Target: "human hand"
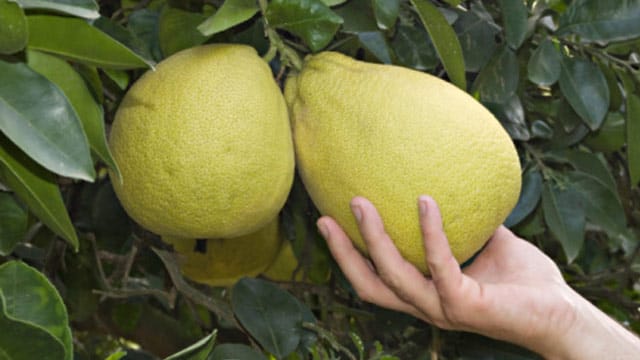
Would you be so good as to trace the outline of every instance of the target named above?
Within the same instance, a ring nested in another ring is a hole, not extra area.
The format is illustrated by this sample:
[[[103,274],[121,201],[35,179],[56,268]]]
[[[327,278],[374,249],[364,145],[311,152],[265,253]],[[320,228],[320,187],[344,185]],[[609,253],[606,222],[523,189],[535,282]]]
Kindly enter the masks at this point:
[[[381,218],[373,205],[366,199],[357,197],[352,200],[351,207],[368,250],[372,263],[362,256],[339,225],[330,216],[318,219],[318,228],[325,238],[334,257],[359,296],[365,301],[412,315],[441,328],[469,331],[522,345],[550,358],[588,359],[571,348],[573,341],[581,341],[598,335],[598,324],[608,318],[576,293],[567,285],[555,263],[536,247],[515,235],[503,226],[497,229],[485,247],[470,265],[462,270],[452,254],[442,226],[441,214],[434,199],[422,195],[418,201],[419,215],[430,278],[426,277],[402,257],[385,231]]]

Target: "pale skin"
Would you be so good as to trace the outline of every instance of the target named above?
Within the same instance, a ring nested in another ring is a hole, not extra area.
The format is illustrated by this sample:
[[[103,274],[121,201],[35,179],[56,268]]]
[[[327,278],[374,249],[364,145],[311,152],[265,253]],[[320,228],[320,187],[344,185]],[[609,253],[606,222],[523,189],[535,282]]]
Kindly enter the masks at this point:
[[[426,276],[402,257],[385,231],[383,222],[373,204],[363,197],[357,197],[352,200],[351,207],[368,250],[370,260],[364,257],[353,245],[349,238],[336,221],[329,217],[321,217],[317,223],[319,230],[326,240],[333,256],[361,299],[383,307],[407,313],[440,328],[473,332],[520,345],[538,353],[548,359],[621,359],[640,359],[640,339],[583,298],[568,286],[555,263],[536,247],[515,235],[504,226],[498,228],[482,251],[470,265],[462,269],[452,254],[442,226],[441,214],[435,201],[429,196],[420,196],[418,200],[419,218],[430,276]]]

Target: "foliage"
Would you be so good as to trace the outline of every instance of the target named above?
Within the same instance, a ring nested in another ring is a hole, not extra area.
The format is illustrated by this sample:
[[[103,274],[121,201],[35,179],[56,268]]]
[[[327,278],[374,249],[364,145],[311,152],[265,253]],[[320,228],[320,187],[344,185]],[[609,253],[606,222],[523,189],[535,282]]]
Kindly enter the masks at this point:
[[[467,90],[495,114],[516,143],[523,165],[522,197],[505,223],[548,253],[558,263],[572,287],[635,331],[640,333],[640,247],[640,1],[555,0],[445,1],[417,0],[141,0],[104,1],[84,0],[0,0],[0,329],[0,346],[11,359],[54,358],[146,359],[173,354],[173,359],[273,358],[300,359],[492,358],[529,359],[535,356],[519,348],[474,335],[436,330],[407,316],[361,303],[332,261],[314,226],[317,213],[297,179],[281,219],[298,258],[304,281],[276,282],[245,278],[229,289],[203,287],[182,278],[172,252],[155,236],[136,226],[123,212],[106,177],[106,168],[118,170],[105,141],[116,108],[130,84],[158,61],[182,49],[208,42],[233,42],[253,45],[270,64],[280,82],[287,72],[300,67],[306,54],[332,49],[367,61],[395,64],[436,74]]]

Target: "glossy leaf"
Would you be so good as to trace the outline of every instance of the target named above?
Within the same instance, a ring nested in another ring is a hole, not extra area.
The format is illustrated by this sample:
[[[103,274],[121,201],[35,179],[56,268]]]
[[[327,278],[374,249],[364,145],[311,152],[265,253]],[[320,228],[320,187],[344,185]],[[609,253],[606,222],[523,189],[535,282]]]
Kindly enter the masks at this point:
[[[170,356],[165,358],[164,360],[205,360],[210,358],[208,357],[212,350],[215,344],[217,336],[217,330],[215,330],[205,337],[201,339],[195,343],[180,351]]]
[[[359,40],[362,45],[366,49],[372,54],[381,62],[386,64],[390,64],[392,60],[390,50],[385,38],[384,34],[379,31],[375,31],[373,32],[362,32],[357,34]]]
[[[531,131],[532,137],[536,138],[545,139],[551,139],[553,136],[553,129],[545,121],[541,120],[535,120],[531,125]]]
[[[500,0],[500,5],[503,16],[503,22],[506,40],[508,45],[515,50],[519,48],[524,41],[527,33],[528,8],[523,0]]]
[[[17,203],[11,194],[4,192],[0,192],[0,256],[5,256],[11,253],[16,245],[23,240],[26,233],[27,232],[28,220],[27,212]]]
[[[29,51],[27,55],[29,67],[44,76],[50,81],[58,86],[66,96],[79,118],[87,138],[92,151],[119,176],[119,170],[107,144],[104,122],[104,117],[102,107],[95,100],[82,77],[65,61],[55,56],[36,51]]]
[[[395,24],[397,20],[399,14],[400,6],[400,0],[372,0],[374,13],[377,24],[380,29],[385,30],[391,29]]]
[[[633,94],[628,94],[627,103],[627,148],[628,166],[632,186],[637,186],[640,182],[640,96]]]
[[[397,29],[396,33],[391,43],[399,63],[404,66],[423,71],[435,68],[439,63],[436,51],[425,29],[400,25]]]
[[[521,192],[517,204],[505,221],[504,226],[511,227],[519,223],[535,210],[541,198],[543,186],[543,179],[539,169],[533,168],[526,171],[523,175]]]
[[[264,348],[278,358],[284,358],[296,349],[301,339],[301,330],[302,314],[296,299],[291,295],[270,282],[249,278],[243,278],[232,288],[231,301],[235,315],[243,326],[258,342]]]
[[[464,59],[460,43],[456,34],[443,15],[436,6],[427,0],[410,0],[414,6],[433,43],[438,54],[450,80],[453,84],[466,91],[466,83]]]
[[[142,59],[150,59],[151,57],[148,44],[146,44],[139,38],[136,35],[132,30],[132,28],[126,27],[106,17],[102,16],[91,23],[91,25],[135,53]]]
[[[499,51],[495,55],[480,72],[474,82],[472,89],[472,93],[479,93],[481,100],[485,102],[500,103],[504,103],[510,99],[514,94],[517,88],[519,81],[519,71],[518,62],[515,53],[510,48],[505,46]]]
[[[75,111],[65,96],[57,86],[22,63],[13,64],[0,61],[0,130],[12,141],[32,158],[47,169],[63,176],[89,181],[93,181],[95,174],[86,137]]]
[[[146,47],[146,50],[151,56],[154,61],[161,61],[164,57],[160,46],[159,33],[160,11],[146,8],[143,8],[132,12],[129,16],[127,27]],[[181,35],[173,34],[180,38]],[[195,23],[190,25],[194,27]]]
[[[36,216],[54,232],[69,242],[76,251],[79,244],[75,230],[67,213],[63,200],[54,177],[22,152],[2,134],[0,134],[0,178],[8,187],[14,191]]]
[[[527,72],[529,80],[538,85],[545,86],[549,86],[555,83],[559,79],[562,68],[560,63],[563,57],[550,39],[545,39],[534,52],[528,62]]]
[[[620,41],[640,36],[640,0],[616,1],[586,0],[574,0],[560,18],[560,26],[558,30],[558,34],[564,34],[573,33],[579,35],[582,41],[601,41],[605,42],[614,41]]]
[[[66,309],[62,300],[56,289],[41,272],[19,261],[10,261],[0,266],[0,288],[4,294],[7,316],[29,324],[35,325],[48,332],[61,342],[64,348],[64,359],[73,359],[73,349],[71,331],[68,324],[68,318]]]
[[[208,39],[197,28],[194,24],[202,23],[205,19],[204,15],[197,13],[189,12],[175,8],[167,7],[162,11],[159,21],[159,41],[160,47],[164,56],[169,56],[181,50],[195,46],[203,43]]]
[[[529,139],[531,135],[527,127],[524,110],[520,99],[518,95],[514,94],[504,103],[500,103],[482,102],[494,115],[501,123],[512,139],[525,141]]]
[[[580,58],[571,58],[564,56],[561,62],[562,69],[559,81],[560,87],[568,102],[585,123],[592,130],[597,130],[603,122],[609,107],[609,93],[606,79],[597,65],[588,60]]]
[[[207,37],[231,28],[248,20],[256,14],[259,10],[258,3],[254,0],[225,0],[221,7],[211,16],[199,25],[198,24],[198,29],[203,35]]]
[[[582,202],[582,198],[576,190],[570,187],[562,190],[558,185],[552,184],[547,182],[544,187],[542,197],[542,203],[545,221],[551,232],[560,243],[564,251],[568,263],[572,263],[578,255],[584,243],[585,227],[585,211]]]
[[[20,51],[26,46],[28,38],[28,31],[26,18],[23,10],[17,3],[7,0],[0,0],[0,54],[11,54]]]
[[[623,114],[619,112],[609,112],[604,122],[597,132],[593,133],[585,140],[585,144],[589,146],[593,150],[605,152],[610,152],[619,151],[625,143],[625,134],[626,120]]]
[[[476,72],[480,70],[492,57],[497,47],[495,38],[496,34],[500,32],[500,28],[495,23],[481,3],[473,2],[470,7],[470,11],[461,12],[458,19],[454,24],[454,28],[460,40],[461,47],[463,52],[465,67],[467,71]]]
[[[23,8],[28,9],[47,10],[89,19],[95,19],[100,16],[98,4],[93,0],[16,0]]]
[[[266,12],[266,16],[270,25],[277,28],[285,30],[301,38],[313,52],[317,52],[329,44],[340,26],[344,20],[319,0],[274,0],[270,2]]]
[[[30,33],[28,46],[32,49],[56,54],[72,60],[91,65],[108,68],[129,69],[150,67],[151,63],[137,55],[133,50],[128,48],[103,32],[92,26],[82,19],[43,15],[32,15],[27,17]]]
[[[267,357],[248,346],[244,344],[225,343],[217,346],[215,348],[208,359],[209,360],[228,360],[232,359],[253,360],[267,360]]]
[[[350,0],[344,4],[334,9],[334,12],[343,19],[343,22],[341,32],[352,34],[357,34],[363,32],[370,32],[379,30],[376,23],[373,11],[371,0]]]
[[[0,288],[0,328],[3,332],[3,336],[0,336],[0,347],[3,359],[18,360],[47,359],[65,359],[65,349],[63,344],[58,339],[48,332],[39,327],[14,318],[7,313],[7,306],[5,297],[2,288]]]

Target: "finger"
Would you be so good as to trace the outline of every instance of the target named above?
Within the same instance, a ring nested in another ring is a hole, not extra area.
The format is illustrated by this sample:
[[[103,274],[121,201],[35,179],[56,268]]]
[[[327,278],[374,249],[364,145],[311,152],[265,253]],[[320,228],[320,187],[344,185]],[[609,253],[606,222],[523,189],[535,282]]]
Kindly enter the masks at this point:
[[[419,312],[416,308],[400,299],[380,278],[375,272],[371,265],[353,245],[351,241],[338,224],[331,217],[321,217],[317,223],[319,230],[327,242],[329,249],[345,276],[349,281],[360,298],[365,301],[387,308],[405,312],[418,317]]]
[[[437,321],[441,316],[438,304],[438,296],[432,283],[426,279],[418,269],[404,259],[389,236],[385,231],[381,218],[373,204],[364,198],[357,197],[352,200],[352,208],[357,219],[360,231],[365,242],[369,253],[383,282],[396,293],[398,297],[422,311],[426,317]]]

